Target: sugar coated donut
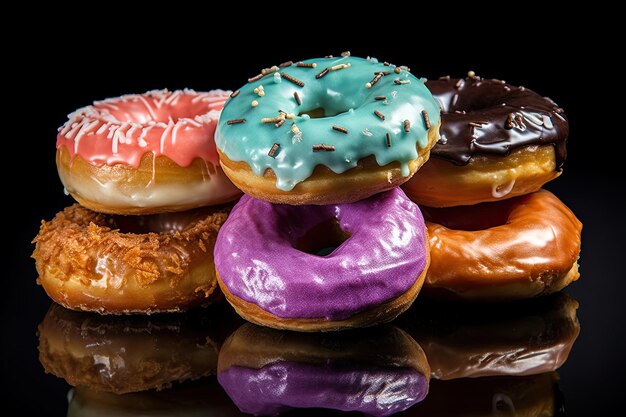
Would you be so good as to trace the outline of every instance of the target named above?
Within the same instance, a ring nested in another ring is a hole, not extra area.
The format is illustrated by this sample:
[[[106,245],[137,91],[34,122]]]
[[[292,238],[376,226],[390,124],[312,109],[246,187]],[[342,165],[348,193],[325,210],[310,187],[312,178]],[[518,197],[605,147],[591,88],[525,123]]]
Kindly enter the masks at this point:
[[[373,416],[386,416],[405,410],[427,397],[430,371],[426,357],[420,346],[405,332],[393,326],[383,326],[346,332],[304,334],[263,328],[248,323],[239,328],[225,341],[218,359],[218,381],[242,412],[257,415],[278,415],[293,409],[318,408],[357,412]]]
[[[147,216],[116,216],[97,213],[76,204],[58,213],[52,221],[42,223],[39,233],[35,239],[36,247],[33,254],[39,276],[38,281],[53,300],[69,309],[95,311],[106,314],[143,313],[175,311],[206,303],[216,286],[213,258],[213,248],[219,227],[226,221],[228,207],[202,208],[180,213],[169,213]]]
[[[392,320],[412,303],[421,288],[429,262],[429,253],[423,219],[418,207],[397,187],[391,190],[354,203],[319,206],[275,205],[244,195],[220,230],[215,246],[215,262],[219,284],[227,299],[242,317],[252,322],[270,327],[304,331],[334,330],[371,325]],[[329,255],[322,256],[318,249],[337,247]]]
[[[343,56],[313,59],[266,68],[233,94],[225,106],[216,132],[216,143],[224,172],[244,193],[266,201],[291,204],[330,204],[356,201],[396,186],[408,180],[428,158],[430,149],[439,136],[440,108],[422,81],[413,76],[406,67],[397,67],[371,59]]]
[[[147,214],[168,211],[180,211],[202,206],[220,204],[235,199],[240,193],[225,176],[219,164],[213,137],[219,114],[229,92],[218,90],[200,94],[192,90],[160,90],[138,95],[127,95],[117,98],[96,102],[69,115],[69,119],[59,130],[57,138],[57,168],[65,189],[83,206],[101,212],[117,214]]]
[[[470,72],[466,79],[452,79],[448,77],[426,82],[427,86],[439,102],[443,112],[442,117],[441,140],[432,148],[430,160],[411,181],[404,184],[404,191],[415,201],[424,205],[438,207],[474,204],[514,197],[536,191],[545,183],[560,175],[566,156],[566,143],[569,131],[568,123],[563,111],[551,100],[523,87],[517,87],[498,80],[483,80]]]
[[[580,250],[582,225],[572,212],[556,197],[548,191],[541,190],[535,193],[498,202],[477,205],[434,209],[422,207],[426,218],[431,250],[431,263],[424,287],[426,294],[476,300],[502,300],[528,298],[558,291],[579,278],[577,262]]]

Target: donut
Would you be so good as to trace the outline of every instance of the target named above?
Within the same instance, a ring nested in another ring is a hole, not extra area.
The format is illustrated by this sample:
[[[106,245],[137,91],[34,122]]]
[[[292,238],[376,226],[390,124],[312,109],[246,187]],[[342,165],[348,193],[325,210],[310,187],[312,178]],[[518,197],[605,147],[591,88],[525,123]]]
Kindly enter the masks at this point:
[[[432,380],[429,393],[426,399],[409,410],[403,416],[410,417],[447,416],[504,416],[529,417],[547,416],[560,417],[565,416],[563,396],[558,387],[559,375],[555,372],[529,376],[482,378],[466,378],[447,381]]]
[[[242,326],[225,341],[218,359],[218,381],[242,412],[257,415],[277,415],[293,409],[316,408],[356,412],[376,416],[387,416],[404,410],[423,400],[428,392],[429,372],[428,362],[420,346],[402,330],[390,325],[345,332],[307,334],[268,329],[248,323]]]
[[[218,234],[214,253],[218,282],[226,298],[239,314],[248,321],[269,327],[301,331],[335,330],[366,326],[389,321],[408,308],[420,291],[429,263],[428,241],[420,209],[398,187],[355,203],[318,206],[276,205],[244,195],[234,208]]]
[[[419,204],[437,207],[467,205],[510,198],[536,191],[544,184],[560,175],[566,156],[566,143],[569,131],[568,122],[562,110],[551,100],[523,87],[517,87],[498,80],[484,80],[470,72],[466,79],[453,79],[446,77],[425,83],[439,103],[442,110],[441,140],[432,148],[432,157],[419,173],[404,185],[405,192]]]
[[[119,394],[154,389],[160,390],[170,387],[174,383],[196,379],[216,373],[218,350],[228,334],[233,331],[229,323],[235,323],[233,315],[215,308],[197,311],[192,314],[113,317],[69,310],[53,303],[39,327],[39,359],[46,372],[63,379],[72,386],[85,386],[93,390],[111,392]],[[220,313],[220,320],[215,319]]]
[[[33,241],[36,245],[33,255],[39,275],[38,281],[53,300],[67,308],[108,314],[149,313],[183,310],[195,306],[208,303],[216,285],[213,258],[213,249],[218,230],[227,218],[229,207],[202,208],[180,213],[168,213],[146,216],[119,216],[97,213],[76,204],[61,211],[49,222],[43,221],[39,233]]]
[[[432,378],[439,380],[488,377],[534,375],[555,371],[565,363],[580,332],[580,327],[576,313],[579,303],[562,291],[545,297],[498,305],[498,313],[494,314],[493,304],[478,304],[469,309],[466,305],[427,300],[415,304],[394,323],[412,336],[424,349],[430,365]]]
[[[580,277],[577,261],[580,253],[582,224],[570,210],[553,194],[544,189],[534,193],[497,202],[446,208],[436,208],[422,207],[430,240],[431,262],[424,286],[424,293],[430,296],[472,300],[497,301],[528,298],[552,293],[563,288]]]
[[[229,93],[219,90],[201,93],[190,90],[157,90],[138,95],[128,95],[96,102],[69,115],[68,120],[59,130],[57,137],[57,168],[66,192],[72,195],[81,205],[96,211],[115,214],[149,214],[170,211],[181,211],[202,206],[221,204],[235,199],[240,193],[225,176],[219,164],[213,137],[220,111]]]
[[[235,91],[224,107],[216,132],[216,144],[224,172],[244,193],[269,202],[297,205],[312,204],[333,204],[357,201],[399,185],[409,179],[428,158],[430,149],[439,136],[440,108],[422,81],[413,76],[406,67],[398,67],[372,59],[353,57],[347,53],[343,56],[313,59],[264,69],[239,90]]]

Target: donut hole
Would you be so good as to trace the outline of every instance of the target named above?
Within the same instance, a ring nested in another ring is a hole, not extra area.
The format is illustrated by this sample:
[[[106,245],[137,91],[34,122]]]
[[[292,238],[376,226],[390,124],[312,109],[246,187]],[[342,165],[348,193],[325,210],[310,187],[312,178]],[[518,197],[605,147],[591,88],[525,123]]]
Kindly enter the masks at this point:
[[[436,208],[421,206],[422,212],[426,220],[432,222],[440,224],[450,229],[466,231],[474,231],[483,230],[507,224],[517,198],[494,202],[481,203],[469,206],[461,206],[440,208]]]
[[[318,256],[327,256],[333,253],[335,249],[348,239],[351,235],[351,233],[342,229],[337,218],[333,217],[316,225],[308,230],[305,234],[297,239],[292,245],[297,250],[310,254]]]
[[[211,209],[207,208],[201,208],[182,212],[166,213],[162,213],[151,215],[133,215],[129,216],[119,215],[107,215],[105,226],[118,230],[122,233],[133,234],[160,233],[165,234],[178,232],[182,232],[199,220],[206,217],[210,214]]]

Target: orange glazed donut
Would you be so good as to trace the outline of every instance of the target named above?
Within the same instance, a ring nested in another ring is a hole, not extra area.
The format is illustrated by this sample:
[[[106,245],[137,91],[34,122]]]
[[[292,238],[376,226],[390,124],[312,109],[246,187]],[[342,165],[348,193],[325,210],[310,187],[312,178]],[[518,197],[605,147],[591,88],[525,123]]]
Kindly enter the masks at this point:
[[[170,211],[181,211],[202,206],[221,204],[232,200],[240,194],[224,174],[220,166],[213,136],[221,109],[229,93],[219,90],[201,93],[192,90],[160,91],[155,90],[141,95],[127,95],[117,98],[96,102],[69,115],[69,120],[59,130],[57,138],[57,166],[60,178],[65,188],[81,205],[96,211],[115,214],[149,214]]]
[[[506,300],[533,297],[558,291],[579,278],[578,265],[582,224],[568,208],[553,194],[545,190],[500,202],[436,209],[422,206],[430,239],[431,263],[424,286],[425,294],[475,300]]]
[[[38,235],[34,240],[36,247],[33,254],[39,276],[38,281],[53,300],[65,307],[76,310],[94,311],[104,314],[149,313],[181,310],[206,303],[217,284],[213,261],[213,249],[218,230],[226,219],[229,209],[224,207],[201,208],[181,213],[167,213],[149,216],[115,216],[98,213],[75,204],[58,213],[52,221],[43,221]]]

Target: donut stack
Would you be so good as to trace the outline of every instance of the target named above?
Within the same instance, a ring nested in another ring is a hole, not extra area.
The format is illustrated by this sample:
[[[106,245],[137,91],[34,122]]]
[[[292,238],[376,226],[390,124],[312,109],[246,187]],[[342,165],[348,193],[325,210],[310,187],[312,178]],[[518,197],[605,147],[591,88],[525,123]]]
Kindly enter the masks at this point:
[[[428,158],[430,149],[439,138],[440,108],[423,82],[411,74],[407,68],[345,54],[289,63],[264,69],[231,95],[223,110],[216,132],[216,143],[222,167],[233,183],[245,193],[221,229],[215,246],[215,261],[219,285],[227,299],[241,316],[252,322],[270,327],[302,331],[322,331],[367,326],[392,320],[411,305],[422,286],[429,263],[428,241],[423,218],[418,206],[407,198],[398,186],[408,180]]]
[[[499,301],[528,298],[556,292],[579,278],[577,261],[580,253],[582,224],[556,196],[540,187],[561,174],[566,155],[566,144],[569,128],[564,112],[555,102],[528,89],[511,85],[503,81],[481,79],[471,70],[465,79],[445,77],[425,83],[442,108],[441,140],[432,148],[432,157],[422,170],[403,186],[407,194],[422,207],[427,221],[432,260],[424,288],[426,294],[436,297],[485,301]]]
[[[225,222],[229,209],[225,204],[241,194],[224,175],[219,164],[213,137],[219,114],[230,93],[219,90],[203,93],[187,90],[172,91],[162,90],[96,102],[69,115],[69,119],[59,130],[57,138],[57,168],[66,191],[79,202],[58,213],[52,221],[42,223],[33,255],[39,275],[38,281],[53,300],[67,308],[113,314],[176,311],[207,303],[216,286],[213,258],[213,248],[218,229]]]

